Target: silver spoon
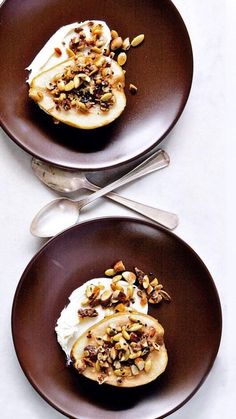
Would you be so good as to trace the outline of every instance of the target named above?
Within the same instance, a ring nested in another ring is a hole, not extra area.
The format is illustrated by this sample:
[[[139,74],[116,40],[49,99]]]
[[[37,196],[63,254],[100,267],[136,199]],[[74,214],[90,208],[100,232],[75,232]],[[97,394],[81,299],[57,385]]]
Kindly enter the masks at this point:
[[[76,171],[72,171],[65,169],[61,169],[37,159],[33,158],[32,161],[32,168],[37,177],[44,183],[51,188],[60,192],[73,192],[78,190],[84,188],[94,191],[100,190],[100,188],[89,181],[83,172]],[[167,153],[163,150],[159,150],[147,158],[130,172],[129,172],[127,181],[132,181],[147,174],[163,168],[169,165],[170,159]],[[105,196],[139,213],[148,218],[158,221],[156,211],[149,206],[113,193],[109,193]]]
[[[90,195],[89,197],[76,201],[66,198],[60,198],[53,201],[42,208],[34,218],[31,224],[30,230],[32,234],[38,237],[51,237],[64,230],[78,223],[80,210],[87,205],[96,199],[125,184],[130,181],[130,174],[138,173],[138,169],[145,163],[141,163],[141,164],[119,179],[113,182]],[[178,224],[178,219],[177,215],[172,213],[148,206],[145,206],[146,216],[158,223],[170,229],[174,229]],[[136,207],[137,204],[142,206],[142,204],[132,202],[136,211],[141,212]],[[149,213],[147,215],[147,209],[149,209]]]
[[[84,188],[95,192],[101,188],[90,182],[82,171],[74,171],[65,169],[61,169],[53,165],[51,165],[35,158],[32,158],[32,168],[36,176],[45,184],[49,187],[59,192],[68,193],[74,192]],[[135,168],[135,171],[129,174],[130,182],[140,177],[166,167],[169,165],[170,159],[167,153],[163,150],[159,150],[146,159],[139,165]],[[108,196],[111,200],[115,198],[116,202],[124,203],[119,200],[120,196],[110,192]]]

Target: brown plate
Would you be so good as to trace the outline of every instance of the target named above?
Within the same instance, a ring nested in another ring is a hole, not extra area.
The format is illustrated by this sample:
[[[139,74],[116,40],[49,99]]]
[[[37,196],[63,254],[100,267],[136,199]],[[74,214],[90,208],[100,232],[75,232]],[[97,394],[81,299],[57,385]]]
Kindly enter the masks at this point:
[[[108,419],[159,418],[166,416],[180,407],[197,391],[211,369],[219,347],[222,326],[220,301],[213,281],[206,267],[196,253],[185,243],[172,233],[150,223],[130,218],[104,218],[85,222],[62,233],[47,243],[31,261],[22,276],[15,295],[12,314],[12,330],[16,352],[23,371],[36,390],[53,406],[68,417],[77,418],[92,418],[101,417]],[[103,276],[104,270],[119,259],[123,259],[128,269],[138,266],[146,272],[154,272],[172,297],[171,303],[162,303],[150,310],[150,314],[159,319],[165,330],[165,340],[169,357],[167,369],[156,381],[143,387],[125,390],[99,385],[80,376],[71,368],[66,367],[64,354],[57,342],[54,328],[61,311],[68,302],[68,297],[73,290],[91,278]]]
[[[191,45],[185,25],[175,6],[168,0],[99,0],[59,0],[21,1],[6,0],[1,9],[1,33],[0,54],[4,63],[1,72],[1,77],[4,82],[1,87],[1,123],[6,132],[17,144],[36,157],[63,167],[87,170],[94,170],[114,166],[133,159],[155,146],[169,132],[180,116],[187,100],[192,82],[193,62]],[[82,21],[93,18],[105,20],[111,29],[115,27],[123,37],[132,37],[140,33],[145,33],[145,42],[138,48],[131,48],[128,52],[126,83],[127,106],[120,118],[106,127],[90,131],[80,130],[62,124],[54,125],[52,119],[37,107],[28,97],[28,88],[25,82],[27,75],[25,69],[52,34],[61,26],[76,21]],[[132,96],[128,90],[130,81],[138,87],[138,94]]]

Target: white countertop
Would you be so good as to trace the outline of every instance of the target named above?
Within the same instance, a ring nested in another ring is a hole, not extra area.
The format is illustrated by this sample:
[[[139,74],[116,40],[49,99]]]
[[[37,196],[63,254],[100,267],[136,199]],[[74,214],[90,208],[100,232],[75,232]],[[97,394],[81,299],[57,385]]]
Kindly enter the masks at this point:
[[[211,273],[218,289],[222,304],[224,325],[222,341],[218,356],[212,370],[203,385],[194,397],[178,411],[171,415],[170,419],[232,419],[236,413],[233,394],[236,381],[234,347],[227,339],[231,319],[232,331],[236,310],[230,305],[234,298],[236,280],[233,276],[233,261],[229,261],[233,253],[233,238],[231,234],[227,235],[227,221],[233,217],[232,201],[226,204],[226,200],[233,191],[233,134],[228,127],[228,116],[226,90],[226,52],[235,51],[235,32],[231,31],[229,24],[233,24],[233,11],[235,2],[229,0],[228,19],[226,23],[226,2],[222,0],[174,0],[187,26],[193,46],[195,71],[191,93],[183,114],[176,126],[161,145],[170,154],[171,162],[169,168],[148,176],[122,189],[122,193],[126,196],[179,214],[180,224],[175,233],[191,245],[203,260]],[[0,274],[1,335],[0,352],[1,365],[0,394],[1,418],[48,419],[64,417],[43,400],[33,389],[22,372],[17,360],[13,346],[11,334],[11,308],[16,286],[25,267],[40,247],[40,241],[30,235],[29,230],[30,221],[39,208],[55,197],[55,193],[43,186],[32,174],[30,157],[13,143],[2,130],[0,146],[1,211]],[[126,215],[133,216],[132,212],[103,198],[93,206],[83,211],[80,220],[109,215]],[[230,66],[227,78],[229,92],[235,71]]]

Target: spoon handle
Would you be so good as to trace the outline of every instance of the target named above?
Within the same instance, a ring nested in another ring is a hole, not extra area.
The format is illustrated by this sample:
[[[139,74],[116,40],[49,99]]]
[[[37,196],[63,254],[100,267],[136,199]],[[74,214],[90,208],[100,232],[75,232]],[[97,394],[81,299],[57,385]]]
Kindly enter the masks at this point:
[[[178,222],[178,217],[176,214],[147,205],[110,192],[105,196],[112,200],[140,214],[161,225],[169,229],[174,229],[178,226],[179,220]],[[97,190],[98,187],[94,187],[93,190]]]
[[[158,152],[148,158],[136,167],[123,176],[117,180],[98,190],[85,199],[78,201],[79,209],[86,205],[98,198],[107,194],[111,191],[132,181],[146,174],[161,168],[169,164],[169,157],[167,153],[162,150],[158,150]]]

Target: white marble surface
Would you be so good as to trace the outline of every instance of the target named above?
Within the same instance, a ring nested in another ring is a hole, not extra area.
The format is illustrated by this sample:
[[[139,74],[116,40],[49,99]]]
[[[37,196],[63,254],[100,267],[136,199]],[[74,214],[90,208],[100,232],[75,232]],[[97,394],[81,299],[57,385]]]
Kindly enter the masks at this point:
[[[236,315],[234,302],[235,282],[233,275],[233,240],[230,220],[234,215],[233,202],[232,198],[234,166],[233,159],[233,133],[229,128],[228,116],[231,103],[226,94],[226,84],[230,93],[235,72],[232,65],[231,50],[235,50],[235,32],[232,28],[235,1],[228,2],[228,13],[226,9],[226,2],[222,0],[174,0],[185,21],[191,37],[194,52],[195,70],[192,89],[187,106],[177,125],[162,145],[171,156],[171,164],[168,169],[150,175],[129,186],[123,188],[122,193],[126,196],[134,199],[138,196],[141,201],[174,211],[180,215],[180,225],[175,232],[193,247],[208,267],[216,283],[222,303],[224,325],[222,341],[218,356],[211,372],[203,385],[194,397],[178,411],[171,415],[171,419],[211,419],[234,418],[236,413],[233,394],[236,380],[235,371],[234,341],[229,342],[229,330],[233,330],[233,321]],[[12,342],[10,321],[12,301],[17,283],[25,267],[40,246],[40,242],[29,234],[29,223],[36,211],[56,195],[41,185],[31,172],[30,157],[9,140],[5,133],[1,132],[0,152],[1,158],[0,168],[1,190],[0,218],[1,222],[0,263],[0,281],[1,329],[0,357],[1,361],[0,400],[1,418],[50,419],[64,417],[46,403],[33,389],[23,374],[16,358]],[[82,212],[81,220],[106,215],[133,215],[128,210],[105,200],[101,201]]]

